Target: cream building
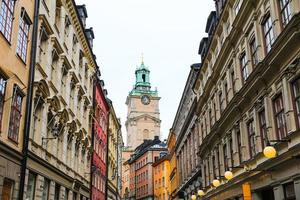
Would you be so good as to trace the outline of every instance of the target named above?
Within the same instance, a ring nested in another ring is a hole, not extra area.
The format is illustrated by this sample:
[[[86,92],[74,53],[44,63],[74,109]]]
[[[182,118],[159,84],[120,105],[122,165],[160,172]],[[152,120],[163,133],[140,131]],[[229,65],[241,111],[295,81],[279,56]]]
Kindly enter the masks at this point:
[[[118,191],[119,177],[120,179],[118,168],[118,164],[119,164],[118,160],[120,159],[118,156],[119,134],[121,130],[121,125],[119,120],[120,120],[116,115],[113,105],[111,101],[109,101],[110,105],[109,120],[108,143],[108,163],[107,161],[108,168],[107,195],[107,199],[112,200],[116,200],[119,198],[121,191]]]
[[[215,0],[217,10],[210,14],[207,21],[206,31],[209,36],[201,41],[199,51],[202,58],[201,68],[194,89],[197,95],[197,104],[196,108],[197,120],[197,155],[200,159],[200,169],[187,167],[183,164],[194,158],[192,152],[184,151],[179,155],[178,166],[179,174],[187,174],[186,178],[180,181],[185,199],[190,199],[192,194],[197,195],[199,190],[203,190],[205,194],[202,199],[218,200],[223,199],[244,199],[263,200],[300,199],[299,154],[300,137],[299,133],[300,93],[300,49],[299,42],[300,34],[299,30],[300,20],[300,2],[293,0],[289,1],[281,0],[259,0],[255,1],[239,0]],[[201,185],[195,184],[188,185],[189,173],[198,170]],[[277,153],[276,158],[268,158],[264,156],[263,151],[267,145],[276,149]],[[232,173],[232,179],[226,180],[224,176],[226,171]],[[187,149],[191,148],[191,143],[188,143]]]
[[[25,187],[26,195],[26,199],[55,199],[80,200],[89,198],[91,145],[93,79],[94,69],[97,67],[92,50],[92,44],[93,34],[91,29],[85,29],[85,20],[88,15],[84,6],[76,6],[74,0],[43,0],[40,5],[39,25],[38,34],[38,48],[36,62],[31,128],[29,143],[29,152],[27,176]]]
[[[0,59],[0,199],[4,200],[9,199],[18,199],[18,195],[20,188],[21,162],[23,157],[22,150],[24,142],[25,120],[25,115],[29,72],[32,65],[30,57],[32,42],[33,21],[35,1],[26,0],[20,1],[14,1],[0,0]]]
[[[134,149],[138,146],[143,143],[145,139],[154,139],[154,136],[160,136],[160,125],[161,121],[160,119],[159,104],[160,96],[159,98],[157,90],[151,90],[150,77],[150,72],[147,66],[144,65],[144,61],[142,64],[137,68],[135,72],[136,78],[136,82],[134,87],[127,97],[126,104],[128,107],[127,119],[126,123],[127,137],[127,146]]]

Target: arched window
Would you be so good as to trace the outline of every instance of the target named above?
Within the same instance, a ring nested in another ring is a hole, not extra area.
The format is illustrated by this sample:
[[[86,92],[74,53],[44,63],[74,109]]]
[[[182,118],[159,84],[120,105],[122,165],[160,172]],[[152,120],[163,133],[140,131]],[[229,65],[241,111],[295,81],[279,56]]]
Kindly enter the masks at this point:
[[[146,77],[144,73],[142,76],[143,82],[146,82]]]

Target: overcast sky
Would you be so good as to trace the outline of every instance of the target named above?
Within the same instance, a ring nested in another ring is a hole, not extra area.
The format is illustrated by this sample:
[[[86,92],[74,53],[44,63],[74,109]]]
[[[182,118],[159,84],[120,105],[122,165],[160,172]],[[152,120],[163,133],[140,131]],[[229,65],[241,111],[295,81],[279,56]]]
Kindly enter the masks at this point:
[[[87,27],[93,27],[95,35],[94,50],[109,96],[112,101],[117,114],[121,118],[123,135],[124,141],[126,141],[126,134],[125,123],[127,111],[127,107],[125,101],[128,94],[135,82],[135,78],[134,73],[137,65],[141,64],[141,54],[144,53],[144,61],[151,71],[150,78],[153,89],[157,86],[159,94],[162,98],[160,102],[160,110],[162,123],[161,130],[161,139],[167,138],[168,132],[172,125],[179,103],[186,80],[190,69],[190,65],[201,61],[198,52],[199,43],[202,37],[206,36],[205,31],[206,21],[210,11],[214,9],[214,0],[76,0],[77,4],[86,4],[88,14]]]

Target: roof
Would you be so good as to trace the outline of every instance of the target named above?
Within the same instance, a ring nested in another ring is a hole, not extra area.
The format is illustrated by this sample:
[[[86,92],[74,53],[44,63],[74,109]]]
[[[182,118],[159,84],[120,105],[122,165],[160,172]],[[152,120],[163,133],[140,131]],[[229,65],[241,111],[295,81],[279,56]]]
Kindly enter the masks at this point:
[[[150,151],[160,150],[163,151],[167,151],[166,145],[167,144],[161,141],[160,140],[158,136],[154,136],[156,137],[152,140],[144,140],[144,142],[136,148],[130,159],[127,161],[130,163],[132,163],[147,152]]]

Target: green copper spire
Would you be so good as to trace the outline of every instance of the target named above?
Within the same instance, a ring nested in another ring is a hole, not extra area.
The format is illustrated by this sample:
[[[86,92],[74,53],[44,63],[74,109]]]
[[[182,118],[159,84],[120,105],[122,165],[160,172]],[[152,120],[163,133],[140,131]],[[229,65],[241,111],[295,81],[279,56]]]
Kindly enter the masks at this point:
[[[157,90],[153,91],[151,91],[150,75],[150,71],[146,65],[145,66],[143,58],[142,56],[142,61],[140,66],[138,67],[137,68],[135,72],[136,79],[134,87],[130,94],[134,95],[147,94],[154,96],[157,96]]]

